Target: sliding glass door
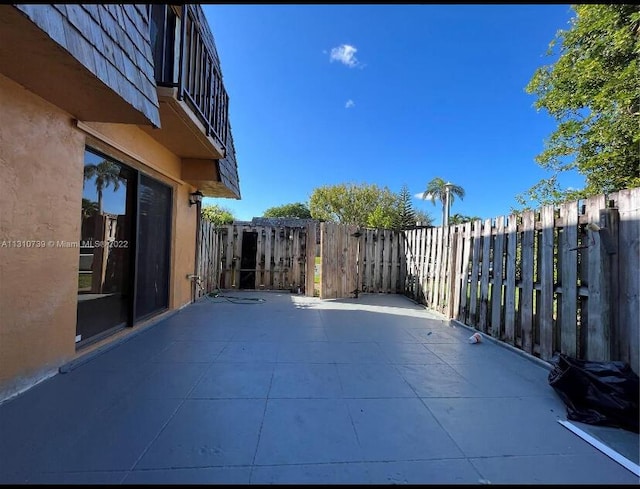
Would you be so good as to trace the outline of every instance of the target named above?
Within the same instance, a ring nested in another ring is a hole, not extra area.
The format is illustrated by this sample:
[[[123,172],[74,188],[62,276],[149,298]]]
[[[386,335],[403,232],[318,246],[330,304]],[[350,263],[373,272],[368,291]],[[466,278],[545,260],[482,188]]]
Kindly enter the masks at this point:
[[[131,281],[132,235],[135,211],[135,172],[130,168],[103,155],[87,150],[85,154],[83,194],[81,216],[81,233],[79,245],[78,303],[77,314],[76,343],[94,341],[128,324],[131,307],[132,290]]]
[[[96,151],[88,148],[85,152],[84,181],[81,217],[81,233],[79,247],[79,266],[76,340],[77,346],[84,346],[151,316],[168,308],[169,298],[172,188],[134,169]]]
[[[137,249],[136,258],[136,284],[135,319],[139,320],[168,307],[169,290],[171,210],[172,195],[171,188],[141,173],[139,181]]]

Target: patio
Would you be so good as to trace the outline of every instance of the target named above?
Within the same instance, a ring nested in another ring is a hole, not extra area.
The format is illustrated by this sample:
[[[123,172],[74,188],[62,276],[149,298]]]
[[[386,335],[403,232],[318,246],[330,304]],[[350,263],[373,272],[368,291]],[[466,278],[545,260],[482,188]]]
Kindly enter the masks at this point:
[[[566,419],[564,405],[547,382],[548,371],[535,362],[489,341],[469,345],[469,329],[455,326],[400,295],[361,294],[360,298],[328,301],[286,293],[234,291],[228,295],[264,301],[207,299],[189,306],[136,335],[0,405],[0,483],[477,483],[639,483],[636,476],[560,425],[556,419]]]

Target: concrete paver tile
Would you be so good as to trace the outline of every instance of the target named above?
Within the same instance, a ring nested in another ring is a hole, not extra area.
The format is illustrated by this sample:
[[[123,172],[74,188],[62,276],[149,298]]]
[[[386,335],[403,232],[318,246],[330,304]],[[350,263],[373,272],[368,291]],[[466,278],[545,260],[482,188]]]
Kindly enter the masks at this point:
[[[233,465],[248,465],[252,463],[264,412],[265,400],[248,399],[216,400],[193,400],[189,399],[184,402],[164,429],[154,441],[133,469],[155,469],[186,468]]]
[[[397,461],[423,459],[433,459],[463,457],[463,454],[446,431],[442,428],[434,417],[418,398],[396,399],[348,399],[348,405],[363,453],[363,461]]]
[[[361,457],[355,433],[345,401],[333,399],[270,399],[268,402],[255,461],[255,465],[294,464],[302,464],[359,461]]]

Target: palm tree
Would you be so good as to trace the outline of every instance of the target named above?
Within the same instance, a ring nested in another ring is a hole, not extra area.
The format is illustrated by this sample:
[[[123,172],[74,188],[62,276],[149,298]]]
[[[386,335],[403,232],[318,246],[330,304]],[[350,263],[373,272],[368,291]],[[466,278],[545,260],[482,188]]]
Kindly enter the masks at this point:
[[[443,215],[442,226],[448,225],[449,210],[454,200],[454,196],[457,196],[463,199],[465,195],[464,189],[460,186],[450,183],[439,177],[434,177],[427,185],[423,193],[422,198],[424,200],[431,200],[434,205],[436,200],[438,200],[442,203]]]
[[[103,190],[112,185],[113,185],[114,192],[118,190],[120,185],[120,182],[125,180],[120,175],[120,167],[117,163],[106,160],[102,160],[99,164],[89,164],[84,166],[84,179],[85,181],[95,177],[95,183],[98,199],[98,209],[99,213],[102,213],[103,207]]]
[[[468,216],[457,213],[450,216],[449,220],[449,224],[463,224],[467,222],[472,222],[481,219],[480,217],[476,216]]]

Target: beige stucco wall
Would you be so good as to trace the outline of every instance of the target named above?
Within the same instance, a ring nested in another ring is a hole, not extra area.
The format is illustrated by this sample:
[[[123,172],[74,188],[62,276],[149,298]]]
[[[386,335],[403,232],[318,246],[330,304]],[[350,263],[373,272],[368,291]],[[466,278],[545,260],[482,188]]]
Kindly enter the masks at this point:
[[[78,248],[57,248],[51,241],[78,241],[83,177],[84,136],[75,129],[69,116],[0,74],[0,394],[18,391],[32,383],[33,379],[45,375],[75,354]],[[45,245],[41,247],[14,247],[24,240],[35,240]]]
[[[75,351],[77,300],[78,248],[56,247],[55,242],[77,242],[79,237],[85,143],[173,187],[174,192],[170,290],[170,309],[179,308],[191,302],[191,282],[185,276],[194,273],[196,216],[196,207],[188,205],[189,193],[196,190],[180,180],[180,159],[140,129],[131,125],[87,123],[77,126],[72,117],[0,74],[0,402],[57,371],[59,366],[84,353]],[[36,240],[41,247],[17,247],[17,242]]]

